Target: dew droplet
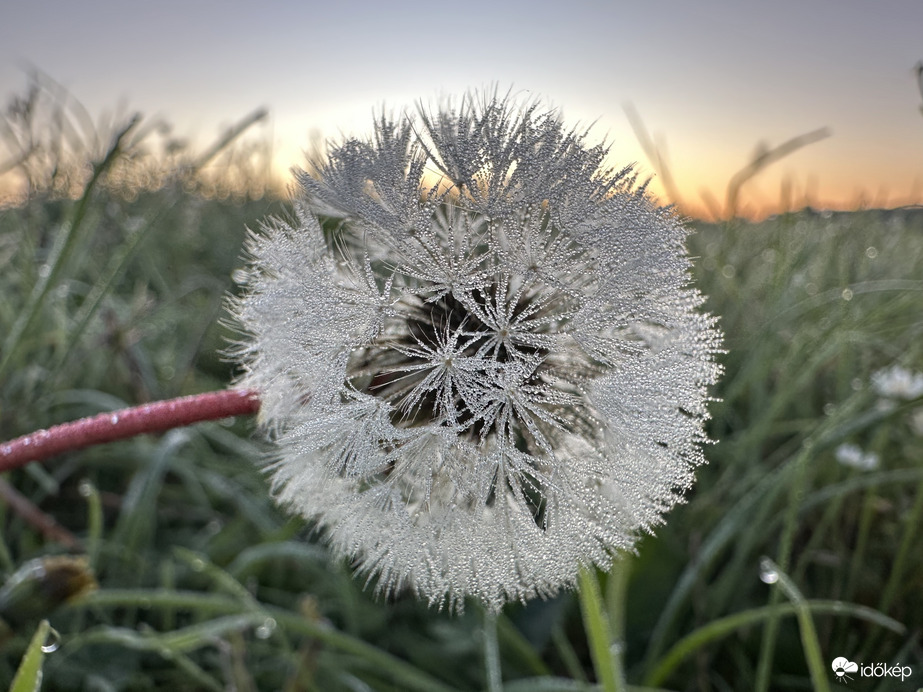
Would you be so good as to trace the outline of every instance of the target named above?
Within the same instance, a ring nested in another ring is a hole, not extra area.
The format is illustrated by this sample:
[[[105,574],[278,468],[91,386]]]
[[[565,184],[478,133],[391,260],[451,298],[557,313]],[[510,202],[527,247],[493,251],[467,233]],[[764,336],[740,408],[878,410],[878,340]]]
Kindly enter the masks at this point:
[[[852,290],[848,288],[844,288],[842,292],[842,297],[844,301],[849,301],[853,298],[854,294]]]
[[[109,419],[111,424],[116,425],[119,421],[119,416],[116,414],[112,414]]]
[[[767,584],[774,584],[778,582],[779,578],[779,574],[773,563],[768,558],[762,558],[760,565],[760,580]]]
[[[206,566],[204,560],[196,558],[189,563],[191,568],[195,571],[200,572],[204,570]]]
[[[79,494],[83,497],[89,497],[93,495],[95,489],[92,483],[89,479],[82,479],[78,486],[78,490]]]
[[[615,656],[620,656],[624,652],[625,646],[623,641],[619,640],[612,643],[609,648],[611,654]]]
[[[0,454],[7,455],[8,455],[12,452],[12,448],[11,445],[6,444],[1,446],[0,447]]]
[[[51,653],[55,651],[60,647],[61,641],[61,636],[55,629],[51,628],[49,630],[48,638],[41,648],[43,653]]]
[[[276,629],[277,624],[274,618],[269,617],[265,619],[261,625],[257,627],[254,633],[258,639],[268,639]]]

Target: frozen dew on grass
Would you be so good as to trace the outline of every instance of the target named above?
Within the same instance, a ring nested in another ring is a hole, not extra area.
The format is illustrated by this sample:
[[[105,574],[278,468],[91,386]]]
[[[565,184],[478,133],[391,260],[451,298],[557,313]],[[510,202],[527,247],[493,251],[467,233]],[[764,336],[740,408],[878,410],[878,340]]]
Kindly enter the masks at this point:
[[[243,336],[232,352],[245,365],[241,386],[261,392],[261,420],[278,444],[270,470],[278,501],[322,525],[332,545],[388,593],[407,587],[433,604],[457,607],[470,595],[497,611],[507,601],[550,595],[575,583],[581,565],[608,567],[616,550],[631,549],[640,533],[651,531],[691,484],[695,467],[702,463],[708,387],[717,380],[720,334],[690,282],[684,227],[671,209],[656,206],[630,169],[606,169],[607,147],[587,143],[585,134],[565,128],[556,112],[483,92],[412,115],[377,118],[372,140],[348,139],[332,149],[328,159],[298,176],[301,188],[292,220],[271,219],[248,239],[249,268],[239,275],[244,291],[230,309]]]

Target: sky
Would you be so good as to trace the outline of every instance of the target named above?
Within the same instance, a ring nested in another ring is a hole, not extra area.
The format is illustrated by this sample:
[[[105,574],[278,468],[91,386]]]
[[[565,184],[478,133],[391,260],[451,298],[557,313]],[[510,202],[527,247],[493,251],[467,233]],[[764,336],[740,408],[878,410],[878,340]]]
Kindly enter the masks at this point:
[[[657,168],[645,154],[625,109],[632,107],[666,159],[685,212],[706,215],[703,199],[710,197],[721,210],[731,177],[748,163],[759,146],[771,148],[819,128],[829,128],[830,136],[799,149],[768,168],[742,188],[742,209],[753,215],[774,212],[786,198],[795,206],[847,208],[923,203],[923,101],[914,67],[923,57],[923,0],[777,0],[772,3],[722,0],[622,2],[595,0],[459,0],[449,3],[406,2],[402,0],[318,1],[163,0],[142,3],[125,0],[0,0],[0,107],[25,89],[29,71],[37,69],[62,85],[94,115],[122,108],[168,119],[178,133],[206,146],[230,125],[261,105],[271,113],[255,134],[272,142],[276,175],[284,182],[315,139],[369,135],[374,111],[384,106],[396,111],[494,84],[559,108],[568,125],[592,125],[591,138],[610,141],[612,166],[634,162],[644,177]],[[667,202],[661,178],[655,176],[651,190]]]

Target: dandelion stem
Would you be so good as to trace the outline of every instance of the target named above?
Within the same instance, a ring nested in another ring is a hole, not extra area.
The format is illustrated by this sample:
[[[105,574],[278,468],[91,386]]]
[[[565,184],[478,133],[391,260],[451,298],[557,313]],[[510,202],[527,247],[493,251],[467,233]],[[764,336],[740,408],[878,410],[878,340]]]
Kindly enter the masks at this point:
[[[223,390],[167,400],[101,414],[37,431],[7,442],[0,444],[0,472],[11,470],[33,461],[40,461],[64,452],[132,437],[141,434],[162,432],[173,428],[186,426],[199,422],[257,413],[261,404],[257,393],[251,390]]]
[[[625,678],[622,660],[622,652],[619,646],[614,646],[612,631],[603,602],[595,569],[591,567],[582,567],[578,577],[578,594],[593,665],[597,680],[604,692],[623,692],[628,689]]]
[[[488,692],[502,692],[502,673],[497,635],[497,614],[485,610],[483,621],[484,633],[484,646],[485,664]]]

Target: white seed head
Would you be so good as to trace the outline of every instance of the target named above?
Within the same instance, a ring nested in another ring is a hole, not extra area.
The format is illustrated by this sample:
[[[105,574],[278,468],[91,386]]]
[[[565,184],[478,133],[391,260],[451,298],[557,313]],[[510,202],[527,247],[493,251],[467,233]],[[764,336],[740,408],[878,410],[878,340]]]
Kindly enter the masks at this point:
[[[656,207],[629,169],[604,169],[605,146],[587,146],[584,134],[565,129],[556,113],[492,94],[479,94],[410,116],[378,118],[371,141],[346,140],[310,173],[302,172],[294,220],[271,219],[247,241],[250,265],[231,311],[244,336],[233,350],[246,371],[239,384],[262,392],[261,418],[278,443],[270,474],[279,501],[323,526],[332,545],[389,592],[408,587],[434,604],[460,607],[465,596],[475,596],[495,611],[510,601],[550,595],[574,582],[581,565],[608,566],[615,550],[628,549],[682,497],[702,459],[708,388],[720,374],[715,359],[721,339],[713,318],[698,311],[703,298],[689,284],[686,231],[671,209]]]
[[[911,400],[923,395],[923,373],[914,372],[899,365],[894,365],[889,368],[876,371],[872,376],[871,380],[873,389],[879,396],[890,399],[900,399]]]
[[[880,465],[880,459],[878,455],[873,452],[866,452],[856,445],[847,443],[839,445],[834,452],[835,458],[841,465],[865,471],[869,471],[878,469]]]

